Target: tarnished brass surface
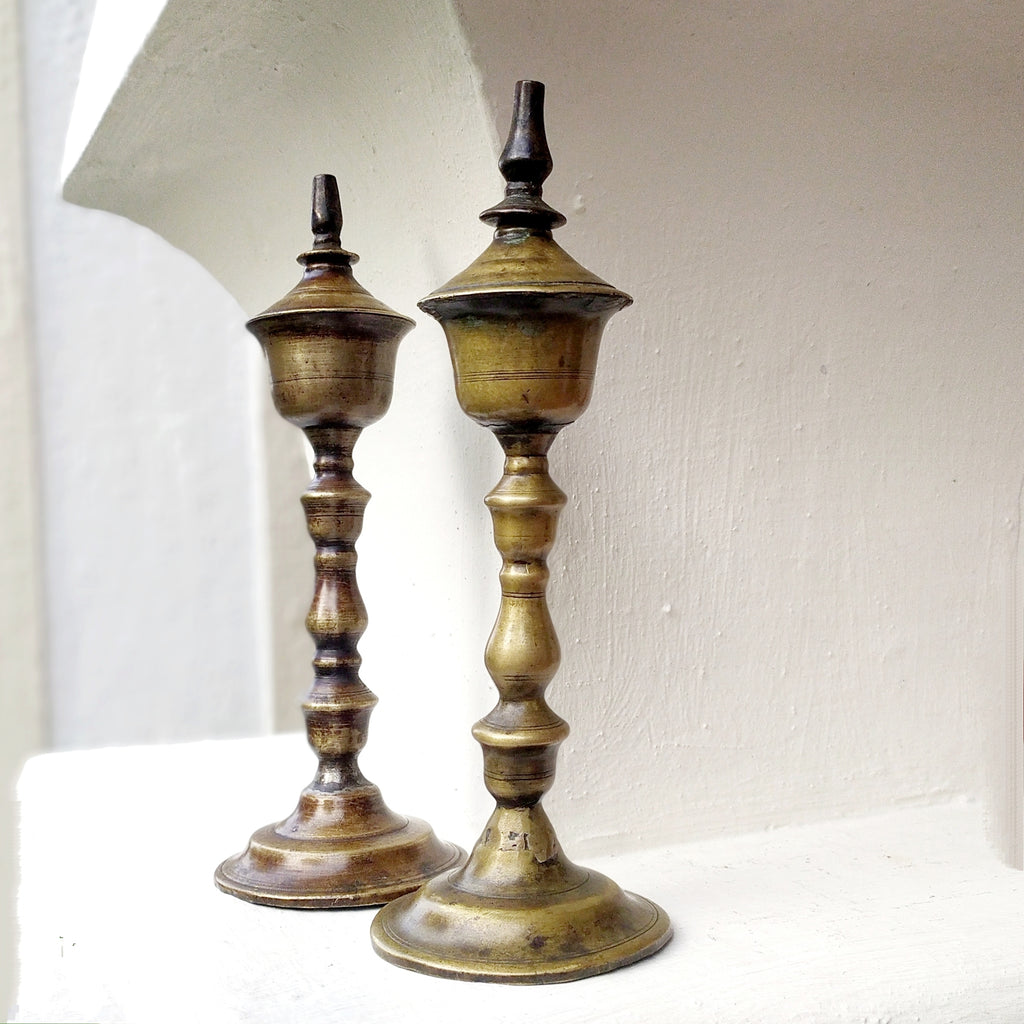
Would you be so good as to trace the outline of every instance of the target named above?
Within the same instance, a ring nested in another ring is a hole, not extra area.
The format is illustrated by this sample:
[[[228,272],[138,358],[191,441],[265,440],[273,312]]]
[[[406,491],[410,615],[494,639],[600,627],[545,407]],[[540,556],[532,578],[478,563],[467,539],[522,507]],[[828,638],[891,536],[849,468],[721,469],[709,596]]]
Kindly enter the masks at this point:
[[[275,405],[281,416],[304,429],[314,451],[314,479],[302,499],[315,549],[315,593],[306,624],[315,642],[314,683],[303,705],[309,741],[320,760],[314,780],[303,790],[296,810],[283,821],[256,831],[245,852],[225,860],[214,877],[221,890],[252,902],[294,908],[328,908],[379,904],[411,891],[438,872],[462,863],[462,850],[438,840],[425,822],[395,814],[385,805],[378,788],[363,777],[356,760],[366,741],[369,716],[378,699],[360,681],[357,644],[368,622],[357,586],[355,547],[369,495],[352,476],[352,451],[361,429],[382,417],[391,401],[397,344],[414,324],[361,289],[350,270],[357,257],[340,247],[341,209],[334,177],[320,174],[314,181],[313,214],[314,248],[298,258],[305,268],[301,281],[286,297],[246,325],[262,344],[269,363]]]
[[[459,979],[521,983],[568,981],[615,969],[654,953],[672,937],[666,913],[645,898],[624,892],[610,878],[571,863],[563,854],[540,799],[553,783],[557,748],[568,734],[568,725],[547,705],[544,694],[559,665],[560,651],[545,597],[548,574],[546,559],[554,543],[557,518],[567,499],[549,475],[547,453],[558,431],[581,415],[590,400],[601,334],[609,317],[632,300],[576,263],[554,242],[550,231],[565,220],[541,199],[541,184],[552,169],[542,119],[543,85],[518,83],[513,126],[499,165],[508,183],[504,201],[481,216],[496,227],[493,243],[473,265],[419,304],[442,323],[448,339],[458,398],[465,413],[494,432],[505,453],[504,476],[486,498],[501,559],[501,607],[485,653],[485,664],[498,689],[499,702],[472,730],[483,749],[485,782],[497,805],[467,863],[380,910],[370,928],[374,947],[386,960],[414,970]]]

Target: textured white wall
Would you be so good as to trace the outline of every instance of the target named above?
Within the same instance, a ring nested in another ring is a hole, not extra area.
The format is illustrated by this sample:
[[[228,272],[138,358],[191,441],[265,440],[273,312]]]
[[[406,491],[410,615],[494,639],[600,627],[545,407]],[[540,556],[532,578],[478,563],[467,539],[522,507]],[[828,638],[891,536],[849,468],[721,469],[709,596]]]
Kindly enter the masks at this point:
[[[552,599],[565,657],[550,700],[574,725],[551,806],[570,851],[711,834],[967,793],[982,797],[1008,850],[1011,790],[1005,707],[1019,705],[1011,622],[1024,452],[1017,388],[1021,377],[1021,110],[1017,48],[1024,12],[1006,0],[977,9],[951,3],[897,10],[879,3],[624,5],[603,0],[567,5],[474,3],[268,5],[171,0],[67,183],[68,196],[148,223],[201,260],[253,312],[295,280],[277,269],[304,243],[306,181],[317,170],[335,170],[346,185],[347,243],[365,256],[359,278],[401,311],[472,258],[488,240],[474,215],[501,194],[494,162],[516,77],[547,81],[549,133],[557,166],[547,196],[571,218],[557,237],[575,257],[637,298],[609,327],[593,407],[554,447],[553,472],[571,498],[553,561]],[[375,494],[360,552],[371,627],[366,639],[367,681],[382,695],[368,756],[415,763],[425,741],[443,744],[433,780],[477,800],[479,774],[453,775],[448,753],[491,699],[479,657],[498,591],[482,497],[501,472],[496,443],[457,413],[438,333],[425,325],[404,344],[394,410],[357,450],[357,473]]]
[[[555,597],[567,658],[551,698],[577,726],[564,757],[565,781],[552,800],[587,837],[667,838],[859,811],[873,804],[931,799],[960,790],[983,795],[1005,847],[1008,807],[1007,708],[1021,705],[1021,686],[1007,658],[1024,456],[1022,313],[1022,131],[1019,48],[1024,16],[1018,4],[904,6],[875,3],[640,5],[594,0],[582,9],[532,3],[515,19],[498,3],[458,4],[496,122],[507,118],[509,82],[528,75],[548,83],[549,129],[557,166],[546,194],[571,218],[560,237],[574,255],[637,299],[609,328],[593,407],[553,450],[553,462],[571,499],[554,565]]]
[[[147,230],[118,217],[69,205],[60,198],[60,159],[92,10],[91,0],[37,0],[24,8],[29,201],[41,460],[46,639],[52,744],[61,748],[252,733],[269,727],[269,694],[263,645],[262,537],[258,529],[260,478],[252,395],[260,367],[237,306],[194,261]]]
[[[43,680],[39,566],[40,544],[36,433],[33,390],[31,317],[27,299],[27,237],[24,206],[23,120],[20,66],[20,22],[16,0],[0,0],[0,1013],[12,1005],[16,944],[12,894],[17,874],[15,784],[23,760],[42,745],[44,726],[42,700]]]

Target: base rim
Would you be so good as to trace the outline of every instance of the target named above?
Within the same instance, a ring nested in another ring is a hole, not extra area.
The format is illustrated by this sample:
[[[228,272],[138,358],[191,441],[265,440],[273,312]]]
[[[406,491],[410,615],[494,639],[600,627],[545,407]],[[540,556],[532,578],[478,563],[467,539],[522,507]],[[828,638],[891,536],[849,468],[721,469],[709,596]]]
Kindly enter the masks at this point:
[[[250,903],[281,908],[322,910],[377,906],[414,891],[440,873],[457,867],[465,861],[466,853],[456,845],[436,838],[427,824],[411,818],[401,831],[372,839],[373,874],[381,880],[367,885],[367,840],[356,838],[344,841],[316,836],[298,844],[293,838],[274,844],[274,826],[268,826],[255,832],[247,850],[223,860],[214,873],[214,883],[220,891]],[[281,858],[272,868],[263,868],[251,854],[255,842]],[[315,875],[304,869],[313,855],[317,862]],[[390,858],[399,862],[392,870],[385,863]],[[353,861],[356,854],[361,854],[363,863]]]
[[[673,933],[668,916],[662,908],[647,898],[623,891],[600,875],[596,879],[608,883],[616,894],[609,893],[606,903],[609,913],[630,901],[636,901],[649,909],[652,915],[651,923],[639,930],[624,930],[619,940],[594,951],[546,960],[534,956],[520,961],[488,958],[483,952],[486,947],[482,943],[478,955],[472,958],[460,957],[442,942],[434,942],[429,935],[419,935],[415,943],[403,939],[388,925],[405,917],[415,901],[423,898],[423,890],[400,897],[378,912],[371,924],[371,942],[376,953],[392,965],[420,973],[455,980],[510,984],[543,984],[568,982],[605,973],[630,965],[655,954],[669,942]],[[446,875],[431,883],[434,898],[443,891],[447,912],[454,919],[464,914],[467,918],[478,913],[478,908],[456,903],[452,898],[457,891],[449,883]],[[530,903],[510,911],[527,915],[537,912],[537,905]]]

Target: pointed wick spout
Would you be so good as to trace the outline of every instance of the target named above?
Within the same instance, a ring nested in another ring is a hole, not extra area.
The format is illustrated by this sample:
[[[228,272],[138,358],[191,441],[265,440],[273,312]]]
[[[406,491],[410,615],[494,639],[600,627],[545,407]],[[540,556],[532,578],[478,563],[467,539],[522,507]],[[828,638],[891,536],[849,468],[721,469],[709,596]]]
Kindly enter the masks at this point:
[[[543,83],[528,80],[516,82],[514,96],[512,121],[508,138],[499,160],[499,167],[507,182],[531,185],[539,188],[552,171],[553,163],[546,137],[544,122],[544,102],[545,88]]]
[[[333,174],[318,174],[313,178],[311,226],[314,237],[314,249],[328,248],[335,249],[340,248],[340,235],[343,223],[342,211],[337,181]]]

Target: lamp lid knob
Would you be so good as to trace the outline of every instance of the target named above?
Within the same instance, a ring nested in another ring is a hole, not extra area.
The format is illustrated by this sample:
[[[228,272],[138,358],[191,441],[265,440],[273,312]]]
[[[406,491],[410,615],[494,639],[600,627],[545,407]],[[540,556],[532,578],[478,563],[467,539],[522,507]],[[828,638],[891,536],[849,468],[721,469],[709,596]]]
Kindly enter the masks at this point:
[[[564,224],[567,219],[542,199],[542,185],[552,171],[553,163],[545,132],[543,107],[545,90],[543,83],[523,79],[515,84],[512,120],[508,138],[499,159],[499,167],[507,183],[503,201],[480,214],[480,219],[497,227],[523,226],[548,231]]]
[[[331,174],[318,174],[313,177],[311,207],[311,228],[314,238],[313,248],[298,257],[299,262],[308,266],[315,263],[337,263],[351,266],[360,260],[358,255],[342,248],[340,240],[343,218],[340,196],[336,177]]]
[[[368,321],[385,337],[395,328],[384,320],[402,321],[402,333],[411,328],[415,322],[391,309],[364,289],[353,277],[352,266],[360,257],[342,247],[340,239],[343,220],[338,184],[334,174],[318,174],[313,178],[310,221],[314,246],[297,257],[304,270],[300,282],[279,301],[249,321],[250,329],[268,324],[307,325],[315,321],[323,330],[339,335],[346,330],[346,317],[354,330],[365,331]]]

